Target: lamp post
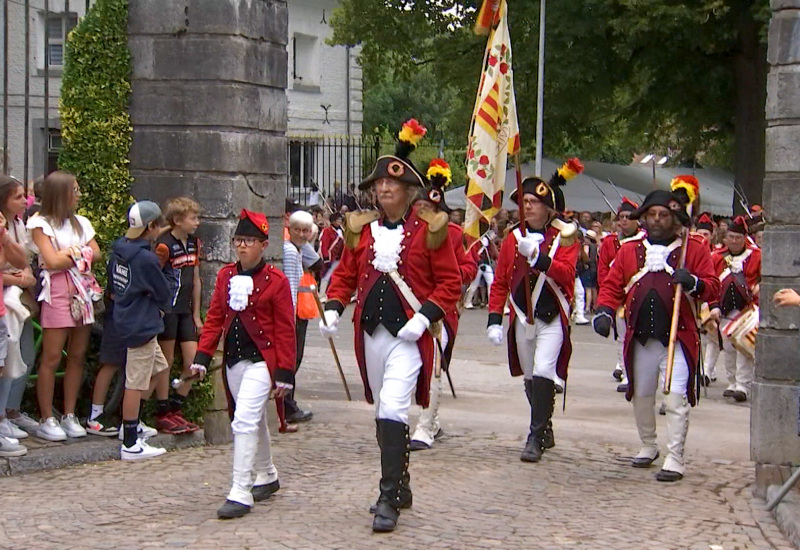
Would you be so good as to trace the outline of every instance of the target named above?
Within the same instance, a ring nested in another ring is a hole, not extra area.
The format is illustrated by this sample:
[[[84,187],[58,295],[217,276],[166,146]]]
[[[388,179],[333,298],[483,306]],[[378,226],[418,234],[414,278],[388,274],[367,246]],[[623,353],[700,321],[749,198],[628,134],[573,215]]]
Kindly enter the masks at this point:
[[[640,164],[645,164],[652,163],[652,167],[653,189],[657,189],[656,170],[656,166],[662,166],[669,160],[669,156],[663,156],[659,158],[654,154],[650,153],[640,160]]]

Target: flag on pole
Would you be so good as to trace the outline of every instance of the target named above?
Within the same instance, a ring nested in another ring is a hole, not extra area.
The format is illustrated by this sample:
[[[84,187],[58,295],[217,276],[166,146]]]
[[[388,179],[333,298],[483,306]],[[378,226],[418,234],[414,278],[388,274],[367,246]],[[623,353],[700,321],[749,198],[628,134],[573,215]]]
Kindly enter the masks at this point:
[[[474,109],[466,159],[468,182],[465,189],[466,197],[466,207],[464,231],[468,246],[479,240],[489,228],[489,224],[502,206],[508,155],[514,155],[519,151],[520,140],[513,81],[511,41],[507,21],[507,9],[506,0],[485,0],[481,13],[490,5],[497,5],[494,21],[494,26],[488,39],[483,71]]]

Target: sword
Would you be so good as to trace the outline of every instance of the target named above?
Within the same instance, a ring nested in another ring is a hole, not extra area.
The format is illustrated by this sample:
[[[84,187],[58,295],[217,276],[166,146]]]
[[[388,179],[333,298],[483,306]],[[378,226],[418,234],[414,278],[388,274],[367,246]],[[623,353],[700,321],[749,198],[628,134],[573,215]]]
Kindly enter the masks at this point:
[[[199,378],[199,374],[194,374],[187,377],[182,376],[179,378],[172,379],[171,386],[174,390],[175,389],[179,388],[183,383],[188,382],[195,380]],[[222,368],[222,365],[208,369],[207,370],[205,375],[210,374]]]
[[[352,401],[350,392],[335,346],[332,337],[328,337],[328,341],[339,373],[341,378],[348,401]],[[311,284],[311,293],[315,300],[319,314],[324,325],[327,326],[324,311],[315,286]]]

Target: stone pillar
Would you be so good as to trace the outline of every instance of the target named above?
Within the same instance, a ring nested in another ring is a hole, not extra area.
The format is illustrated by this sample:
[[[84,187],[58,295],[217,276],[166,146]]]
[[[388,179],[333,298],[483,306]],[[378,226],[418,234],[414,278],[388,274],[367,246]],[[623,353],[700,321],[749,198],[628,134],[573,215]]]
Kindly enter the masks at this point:
[[[287,60],[288,10],[286,0],[129,0],[129,44],[133,59],[131,116],[133,127],[131,171],[134,178],[133,195],[138,199],[150,199],[162,204],[167,198],[185,195],[193,198],[202,205],[202,225],[197,233],[204,243],[201,274],[206,305],[219,267],[234,258],[230,242],[241,208],[265,212],[271,222],[269,257],[280,257],[282,242],[282,219],[286,191],[287,157],[285,134],[287,125]],[[216,443],[230,436],[224,411],[215,411],[207,419],[207,437]]]
[[[270,256],[279,257],[282,244],[282,218],[286,188],[287,158],[285,135],[287,123],[287,54],[288,12],[286,0],[130,0],[129,43],[133,58],[131,119],[134,128],[130,170],[135,179],[132,192],[137,199],[146,198],[162,203],[169,197],[189,195],[203,205],[203,223],[198,233],[204,244],[203,293],[207,300],[219,267],[233,258],[230,240],[241,207],[266,212],[271,222]]]
[[[770,24],[768,60],[770,67],[768,82],[766,149],[766,175],[764,187],[764,205],[770,222],[764,236],[761,294],[761,325],[757,345],[756,379],[753,389],[751,416],[751,457],[756,463],[756,494],[764,498],[768,485],[783,482],[790,473],[788,465],[800,459],[799,419],[800,381],[800,313],[797,309],[779,310],[772,306],[771,299],[777,289],[789,287],[800,291],[800,37],[800,0],[772,0],[773,17]]]

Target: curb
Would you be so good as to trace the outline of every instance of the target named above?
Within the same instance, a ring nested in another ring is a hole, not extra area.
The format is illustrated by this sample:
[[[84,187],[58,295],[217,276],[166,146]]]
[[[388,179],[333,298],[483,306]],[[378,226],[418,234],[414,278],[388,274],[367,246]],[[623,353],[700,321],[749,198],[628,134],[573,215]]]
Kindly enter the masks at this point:
[[[25,474],[111,460],[119,460],[120,443],[116,437],[108,438],[101,438],[89,435],[87,441],[76,441],[65,444],[52,444],[38,449],[30,450],[27,455],[15,458],[0,458],[0,476],[5,477]],[[147,440],[170,451],[206,445],[203,429],[191,434],[176,436],[160,434]]]
[[[800,548],[800,495],[795,491],[790,491],[772,512],[781,531],[790,541],[796,548]],[[766,501],[769,502],[779,493],[781,487],[778,485],[770,485],[767,490],[767,497]]]

